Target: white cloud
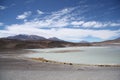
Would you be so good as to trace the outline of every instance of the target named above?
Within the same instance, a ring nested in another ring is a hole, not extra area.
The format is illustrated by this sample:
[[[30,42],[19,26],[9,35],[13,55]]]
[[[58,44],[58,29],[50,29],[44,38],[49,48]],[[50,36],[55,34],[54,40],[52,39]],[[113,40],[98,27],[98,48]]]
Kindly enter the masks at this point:
[[[71,13],[72,15],[72,11],[76,8],[67,8],[54,12],[52,12],[52,14],[45,17],[45,19],[58,20],[62,18],[67,18],[65,19],[70,18],[72,17]]]
[[[105,23],[96,21],[90,21],[78,20],[79,17],[76,17],[75,19],[75,15],[77,15],[72,12],[75,11],[76,8],[66,8],[55,12],[50,13],[52,14],[47,14],[45,17],[39,18],[38,17],[33,20],[29,21],[28,21],[24,18],[27,18],[31,13],[30,11],[26,12],[23,13],[25,14],[19,15],[18,15],[17,19],[24,19],[25,25],[29,25],[27,26],[31,25],[35,27],[44,28],[48,27],[47,28],[57,27],[55,28],[62,27],[66,27],[70,26],[75,27],[92,28],[102,28],[107,27],[120,26],[120,23],[108,22],[103,22]],[[36,11],[40,14],[43,14],[43,12],[39,10]]]
[[[85,29],[72,29],[64,28],[60,29],[56,31],[55,30],[56,36],[61,37],[63,38],[61,39],[69,40],[69,39],[74,40],[78,39],[76,40],[82,39],[89,36],[98,38],[104,40],[109,39],[114,36],[117,36],[119,32],[119,31],[104,30],[99,30]]]
[[[28,34],[28,35],[32,34],[42,36],[47,38],[52,37],[57,37],[64,40],[71,41],[78,41],[82,40],[87,37],[89,36],[97,38],[104,40],[106,40],[116,36],[120,35],[120,30],[114,30],[116,31],[108,30],[100,30],[84,29],[80,29],[64,28],[57,28],[45,29],[41,29],[36,27],[32,27],[32,25],[26,26],[28,25],[22,25],[14,24],[16,25],[6,26],[8,27],[4,30],[1,30],[0,33],[2,33],[2,35],[0,35],[1,38],[3,35],[8,36],[6,35],[10,36],[8,35],[24,34]]]
[[[83,22],[85,23],[81,25],[84,27],[93,27],[94,28],[103,27],[105,26],[101,23],[94,21],[90,21],[88,22]]]
[[[120,23],[111,23],[110,26],[120,26]]]
[[[29,16],[31,15],[31,11],[26,11],[28,12],[24,12],[23,14],[17,16],[16,19],[25,19]]]
[[[0,26],[3,26],[5,24],[1,22],[0,21]]]
[[[84,24],[84,21],[78,21],[80,22],[76,21],[74,21],[70,23],[73,24],[71,25],[78,26]]]
[[[72,25],[76,27],[80,26],[78,27],[91,28],[100,28],[109,27],[120,26],[120,23],[108,22],[106,22],[102,23],[104,22],[92,21],[74,21],[70,23],[72,24]]]
[[[40,16],[41,15],[45,13],[39,10],[37,10],[37,12]]]
[[[69,25],[69,19],[71,16],[67,14],[73,11],[71,10],[75,10],[72,8],[66,8],[59,11],[53,12],[52,13],[47,15],[41,19],[38,18],[38,17],[33,20],[29,21],[28,21],[24,18],[26,18],[30,15],[26,13],[28,13],[29,12],[24,12],[24,14],[20,15],[18,15],[16,19],[24,19],[24,21],[25,23],[20,25],[20,26],[25,25],[26,26],[30,26],[31,25],[33,27],[46,28],[46,27],[49,28],[56,27],[56,28],[60,27],[64,27]],[[44,13],[40,11],[40,10],[37,10],[39,13],[40,14]]]
[[[47,37],[45,38],[53,37],[57,37],[64,40],[71,41],[78,41],[82,40],[87,37],[89,36],[97,38],[104,40],[109,39],[116,36],[120,35],[120,30],[93,30],[90,28],[98,28],[102,29],[103,27],[114,26],[119,26],[120,24],[120,23],[108,22],[102,23],[104,22],[92,21],[88,21],[80,20],[76,17],[77,18],[73,17],[77,14],[73,14],[73,11],[76,9],[74,8],[66,8],[64,9],[59,11],[53,12],[50,14],[48,14],[44,17],[40,18],[36,18],[33,20],[27,21],[26,19],[31,13],[30,11],[26,12],[25,11],[22,15],[18,15],[17,18],[18,19],[24,19],[24,23],[22,24],[14,24],[6,26],[6,29],[4,30],[0,30],[0,37],[5,36],[20,34],[32,34]],[[76,26],[80,27],[80,28],[78,29],[75,29],[74,26]],[[80,29],[82,26],[83,27],[86,29]],[[43,28],[50,28],[48,29],[41,29]],[[65,28],[65,27],[69,27],[69,28]],[[70,28],[71,26],[73,28]]]
[[[7,8],[5,6],[1,6],[0,4],[0,10],[3,10]]]
[[[50,14],[41,19],[36,18],[33,20],[29,21],[25,21],[25,23],[20,25],[20,26],[24,26],[22,25],[26,26],[30,26],[31,24],[32,27],[45,28],[49,28],[56,27],[56,28],[60,27],[64,27],[69,25],[69,18],[68,20],[69,16],[64,15],[67,14],[73,10],[71,9],[63,9],[63,10],[55,12],[53,12]]]

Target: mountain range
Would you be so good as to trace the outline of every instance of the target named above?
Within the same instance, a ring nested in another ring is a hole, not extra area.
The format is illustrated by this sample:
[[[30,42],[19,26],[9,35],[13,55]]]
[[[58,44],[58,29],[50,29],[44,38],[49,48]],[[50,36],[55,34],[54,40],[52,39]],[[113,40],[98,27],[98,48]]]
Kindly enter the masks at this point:
[[[26,40],[30,41],[31,40],[36,40],[34,41],[39,40],[46,40],[59,41],[64,41],[62,40],[61,40],[55,37],[52,37],[47,39],[44,37],[35,35],[31,35],[19,34],[20,35],[11,36],[7,37],[7,39],[11,39],[20,40]]]
[[[108,40],[99,42],[95,42],[91,43],[94,45],[101,46],[120,46],[120,37],[112,40]]]
[[[120,46],[120,38],[115,39],[113,40],[109,40],[100,42],[96,42],[90,43],[91,42],[82,41],[78,43],[68,42],[55,37],[52,37],[47,39],[41,36],[33,35],[27,35],[21,34],[19,35],[11,36],[4,38],[0,38],[0,50],[7,49],[29,49],[33,48],[31,49],[36,48],[51,48],[60,47],[64,47],[79,46],[117,46],[115,45]]]

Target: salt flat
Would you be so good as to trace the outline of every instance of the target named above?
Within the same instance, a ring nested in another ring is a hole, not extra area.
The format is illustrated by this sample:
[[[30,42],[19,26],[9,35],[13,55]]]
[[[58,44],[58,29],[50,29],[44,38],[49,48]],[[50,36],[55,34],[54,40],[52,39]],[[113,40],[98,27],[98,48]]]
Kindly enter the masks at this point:
[[[42,62],[36,61],[19,56],[21,52],[22,55],[30,52],[24,51],[20,50],[22,51],[4,51],[0,52],[0,80],[120,80],[120,67],[106,67],[94,66],[76,65],[61,64],[57,63]]]

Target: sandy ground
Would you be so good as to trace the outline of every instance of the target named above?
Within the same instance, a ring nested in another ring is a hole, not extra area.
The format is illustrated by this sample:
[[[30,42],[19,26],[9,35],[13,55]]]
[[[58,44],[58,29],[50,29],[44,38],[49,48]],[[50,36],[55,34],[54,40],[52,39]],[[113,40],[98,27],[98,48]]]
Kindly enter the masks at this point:
[[[18,56],[21,52],[26,53],[25,51],[16,51],[12,52],[8,51],[9,52],[0,52],[0,80],[120,80],[120,67],[106,67],[90,66],[71,65],[65,64],[50,63],[46,62],[45,63],[37,61],[35,61],[24,58]]]

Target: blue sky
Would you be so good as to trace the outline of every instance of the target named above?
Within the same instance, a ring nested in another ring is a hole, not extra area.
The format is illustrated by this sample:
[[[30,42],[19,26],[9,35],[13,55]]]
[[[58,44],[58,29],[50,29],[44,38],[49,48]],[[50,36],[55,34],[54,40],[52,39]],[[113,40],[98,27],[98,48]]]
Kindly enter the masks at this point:
[[[100,41],[117,38],[118,37],[120,37],[120,4],[119,6],[120,2],[119,0],[48,0],[50,1],[46,0],[0,0],[0,37],[5,37],[19,34],[23,34],[36,35],[43,36],[47,38],[52,37],[57,37],[59,38],[67,41],[78,42],[83,40],[88,41]]]

